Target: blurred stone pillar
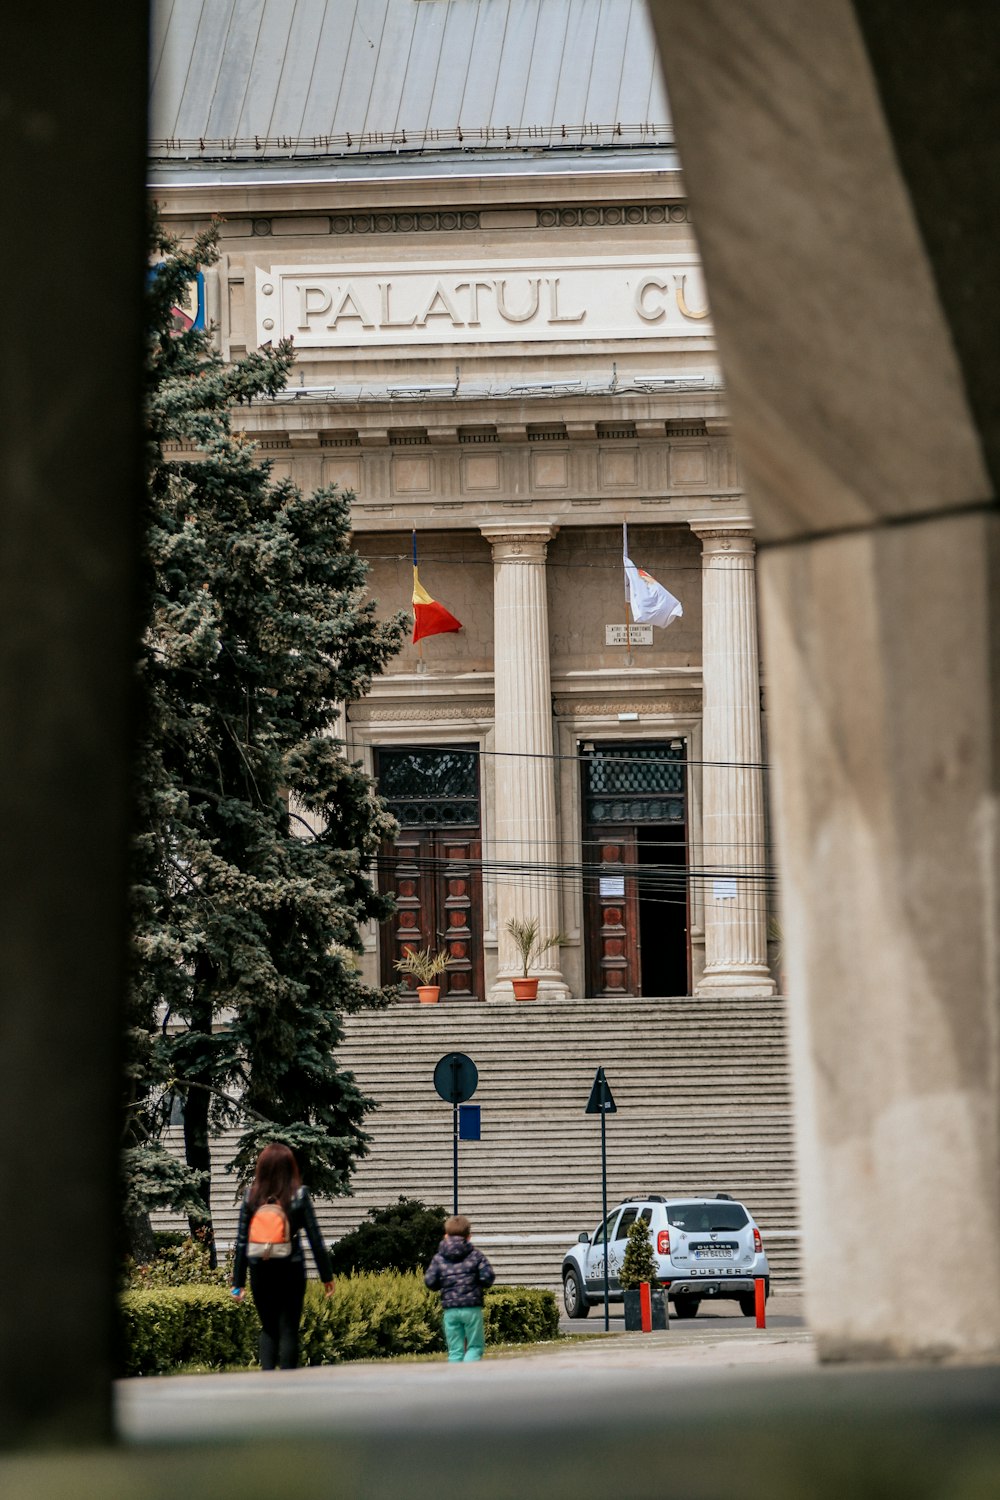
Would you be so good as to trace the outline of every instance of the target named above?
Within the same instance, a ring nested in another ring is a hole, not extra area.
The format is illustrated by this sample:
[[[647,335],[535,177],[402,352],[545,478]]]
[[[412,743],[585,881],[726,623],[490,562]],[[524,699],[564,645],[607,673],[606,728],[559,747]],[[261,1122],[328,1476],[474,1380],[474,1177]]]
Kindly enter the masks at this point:
[[[706,963],[697,994],[769,995],[776,989],[767,964],[764,813],[755,573],[755,543],[749,527],[691,524],[703,545],[702,602],[703,755],[702,788],[702,830]]]
[[[92,1444],[112,1436],[111,1381],[117,1359],[122,1002],[127,948],[127,868],[131,794],[132,712],[143,478],[142,389],[146,232],[145,160],[148,8],[68,8],[43,1],[6,12],[0,165],[11,204],[0,246],[0,276],[8,294],[0,375],[2,505],[0,509],[0,849],[0,1138],[4,1143],[0,1195],[14,1217],[0,1241],[0,1446]],[[79,269],[100,263],[101,313],[83,319]],[[65,256],[69,232],[76,248],[74,269]]]
[[[994,114],[1000,7],[977,0],[930,8],[867,0],[650,0],[758,544],[775,814],[787,969],[808,1320],[825,1359],[928,1358],[1000,1352],[1000,538],[997,499],[1000,470],[1000,292],[995,263],[1000,204],[1000,138],[982,124]],[[962,1270],[939,1282],[927,1272],[938,1242],[960,1249]]]
[[[546,523],[482,526],[482,533],[492,545],[494,564],[494,649],[496,784],[494,823],[491,839],[499,871],[496,879],[499,965],[490,1000],[512,999],[511,979],[522,973],[518,952],[505,927],[509,919],[536,920],[541,936],[555,934],[560,929],[560,885],[557,876],[544,867],[555,867],[559,862],[546,579],[547,545],[559,529]],[[565,997],[570,993],[559,967],[559,948],[553,948],[531,965],[531,974],[539,976],[539,998]]]

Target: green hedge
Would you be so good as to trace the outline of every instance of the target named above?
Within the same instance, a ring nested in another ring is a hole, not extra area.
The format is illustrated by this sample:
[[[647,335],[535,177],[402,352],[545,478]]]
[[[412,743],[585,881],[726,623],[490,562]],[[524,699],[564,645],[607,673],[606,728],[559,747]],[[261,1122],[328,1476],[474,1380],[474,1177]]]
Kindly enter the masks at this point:
[[[225,1288],[212,1286],[181,1286],[125,1291],[120,1298],[124,1352],[124,1372],[129,1375],[164,1373],[183,1364],[196,1363],[215,1368],[250,1364],[256,1360],[260,1325],[249,1297],[238,1303]]]
[[[314,1365],[443,1351],[440,1298],[426,1288],[419,1274],[381,1272],[339,1278],[334,1295],[326,1299],[318,1282],[309,1282],[301,1326],[300,1363]],[[160,1374],[190,1363],[216,1368],[255,1364],[260,1325],[249,1294],[238,1303],[225,1288],[210,1286],[169,1287],[125,1291],[121,1299],[125,1351],[124,1368],[127,1375]],[[485,1307],[486,1344],[534,1342],[558,1336],[559,1315],[555,1297],[551,1292],[517,1287],[494,1287],[487,1293]]]
[[[438,1297],[425,1286],[421,1275],[411,1273],[373,1272],[338,1278],[334,1295],[326,1299],[318,1283],[309,1283],[301,1327],[301,1363],[313,1365],[437,1351],[444,1348]]]
[[[559,1337],[559,1309],[556,1297],[551,1291],[519,1287],[495,1286],[486,1294],[485,1309],[485,1339],[487,1344],[538,1342]]]

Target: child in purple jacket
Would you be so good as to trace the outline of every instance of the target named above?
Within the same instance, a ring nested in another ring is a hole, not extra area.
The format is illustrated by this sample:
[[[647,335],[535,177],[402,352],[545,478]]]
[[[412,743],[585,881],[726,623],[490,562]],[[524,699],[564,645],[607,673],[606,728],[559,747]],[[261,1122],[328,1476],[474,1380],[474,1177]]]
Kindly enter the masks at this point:
[[[484,1345],[483,1301],[485,1290],[495,1281],[495,1274],[487,1258],[470,1243],[471,1223],[465,1216],[448,1217],[444,1225],[444,1237],[424,1276],[427,1286],[441,1293],[444,1333],[449,1353],[449,1362],[482,1360]]]

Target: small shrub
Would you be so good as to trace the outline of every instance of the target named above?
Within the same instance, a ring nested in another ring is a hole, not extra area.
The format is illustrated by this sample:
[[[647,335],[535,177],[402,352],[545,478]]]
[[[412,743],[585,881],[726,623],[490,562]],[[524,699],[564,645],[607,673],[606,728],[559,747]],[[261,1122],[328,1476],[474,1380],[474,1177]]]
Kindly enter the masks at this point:
[[[369,1222],[364,1222],[337,1242],[331,1253],[335,1274],[339,1276],[386,1270],[401,1272],[422,1271],[432,1258],[442,1237],[445,1212],[440,1206],[427,1206],[419,1200],[402,1197],[387,1207],[368,1210]]]
[[[534,1342],[557,1338],[559,1330],[559,1309],[555,1294],[546,1290],[521,1287],[495,1286],[487,1292],[484,1308],[485,1340],[487,1344]]]
[[[623,1290],[634,1290],[644,1282],[658,1284],[658,1264],[652,1248],[647,1221],[638,1217],[628,1229],[627,1244],[619,1276],[620,1284]]]
[[[223,1264],[212,1270],[209,1263],[209,1253],[202,1236],[162,1233],[157,1235],[157,1250],[152,1260],[140,1263],[127,1258],[123,1270],[123,1287],[134,1290],[194,1285],[203,1286],[231,1286],[231,1257]]]

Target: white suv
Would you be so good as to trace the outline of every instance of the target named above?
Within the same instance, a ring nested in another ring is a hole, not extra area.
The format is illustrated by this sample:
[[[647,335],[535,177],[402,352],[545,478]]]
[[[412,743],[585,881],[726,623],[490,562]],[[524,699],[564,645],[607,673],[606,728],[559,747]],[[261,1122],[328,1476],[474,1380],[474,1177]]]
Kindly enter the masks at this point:
[[[704,1297],[737,1300],[743,1315],[752,1316],[755,1311],[755,1281],[761,1277],[769,1294],[770,1271],[758,1227],[743,1204],[722,1193],[710,1198],[669,1198],[653,1194],[632,1196],[614,1209],[592,1234],[582,1233],[562,1261],[565,1312],[572,1318],[584,1317],[604,1296],[604,1258],[607,1244],[609,1300],[621,1301],[624,1293],[618,1280],[630,1226],[640,1217],[649,1225],[651,1243],[657,1257],[659,1281],[674,1305],[675,1317],[694,1318]]]

